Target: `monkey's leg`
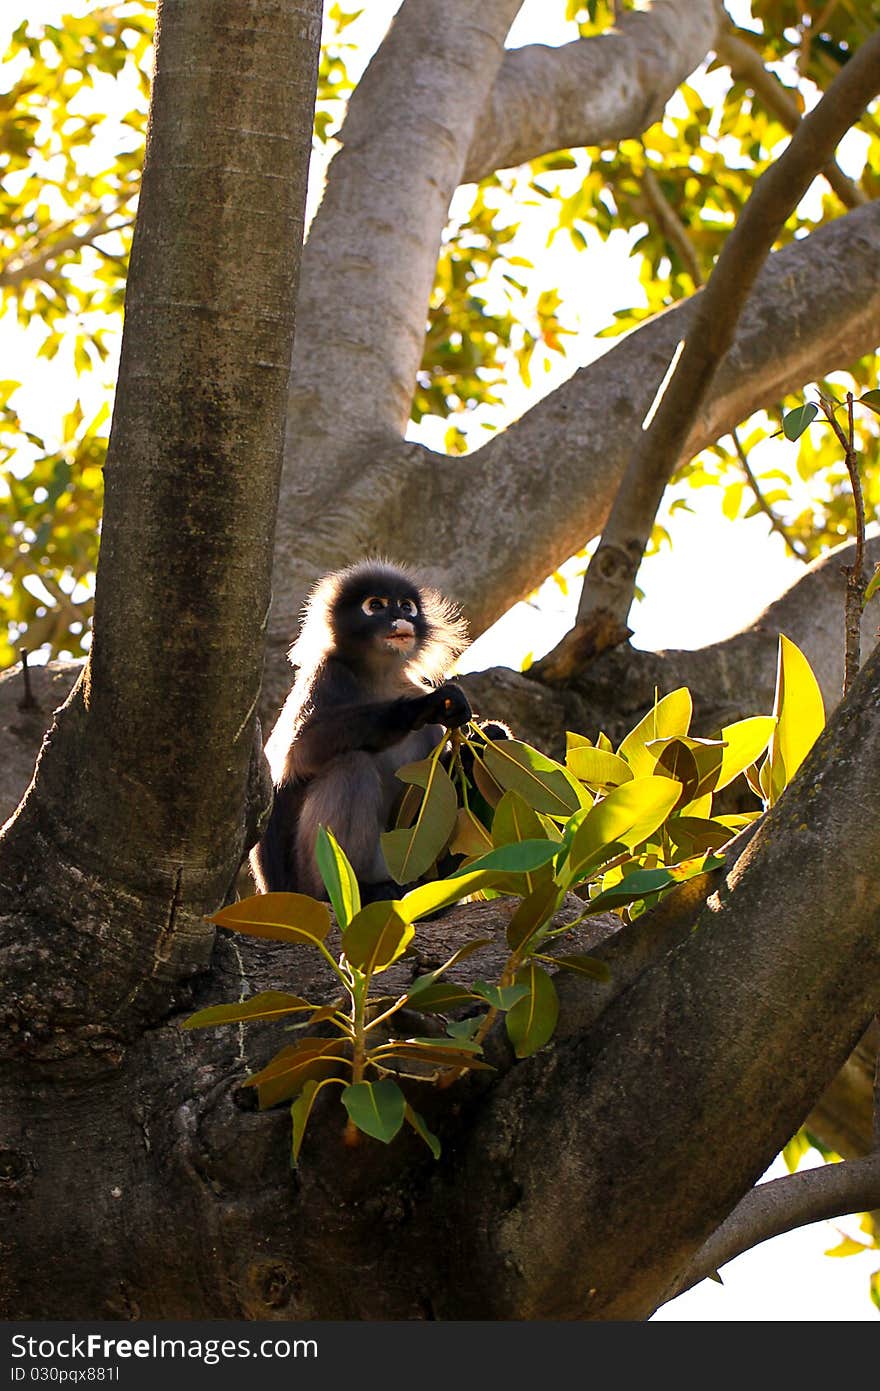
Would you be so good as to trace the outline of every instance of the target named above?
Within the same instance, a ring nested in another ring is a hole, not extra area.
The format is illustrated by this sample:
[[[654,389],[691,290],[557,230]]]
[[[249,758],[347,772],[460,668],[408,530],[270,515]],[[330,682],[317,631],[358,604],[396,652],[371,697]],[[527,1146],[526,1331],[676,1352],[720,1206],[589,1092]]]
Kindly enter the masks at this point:
[[[326,893],[315,860],[315,845],[318,828],[321,824],[331,831],[347,856],[360,884],[372,884],[389,878],[379,839],[385,827],[385,803],[387,799],[375,757],[366,752],[353,752],[333,760],[322,773],[308,784],[297,829],[297,882],[301,891],[325,899]]]

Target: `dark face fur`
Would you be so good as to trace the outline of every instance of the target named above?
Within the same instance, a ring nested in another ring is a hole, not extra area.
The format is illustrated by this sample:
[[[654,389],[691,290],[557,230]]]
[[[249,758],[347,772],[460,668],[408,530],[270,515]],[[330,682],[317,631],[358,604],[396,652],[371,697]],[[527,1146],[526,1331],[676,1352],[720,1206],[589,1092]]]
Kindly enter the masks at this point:
[[[428,626],[422,609],[420,591],[405,576],[389,567],[374,566],[350,577],[340,588],[332,607],[331,622],[335,654],[354,665],[358,665],[366,659],[368,663],[406,663],[420,650],[428,635]]]

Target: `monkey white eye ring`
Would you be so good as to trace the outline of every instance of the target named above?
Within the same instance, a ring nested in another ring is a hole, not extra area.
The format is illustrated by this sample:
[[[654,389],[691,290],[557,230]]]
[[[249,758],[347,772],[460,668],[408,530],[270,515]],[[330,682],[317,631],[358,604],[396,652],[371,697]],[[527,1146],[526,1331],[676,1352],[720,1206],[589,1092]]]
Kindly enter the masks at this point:
[[[361,604],[362,611],[369,616],[377,614],[387,607],[387,600],[376,596],[369,596]]]

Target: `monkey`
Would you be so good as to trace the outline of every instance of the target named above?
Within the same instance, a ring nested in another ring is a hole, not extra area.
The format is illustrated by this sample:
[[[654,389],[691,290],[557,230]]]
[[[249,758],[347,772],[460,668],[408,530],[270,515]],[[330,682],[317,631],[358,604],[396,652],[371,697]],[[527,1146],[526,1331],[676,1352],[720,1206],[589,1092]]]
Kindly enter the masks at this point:
[[[315,844],[320,824],[331,830],[353,867],[365,902],[398,897],[401,889],[391,878],[379,842],[404,786],[394,774],[402,765],[425,758],[447,731],[461,727],[473,717],[469,703],[460,687],[443,679],[445,671],[467,644],[466,624],[455,606],[404,568],[371,558],[323,576],[309,594],[299,635],[288,655],[297,672],[294,684],[265,748],[275,784],[271,816],[249,860],[258,891],[295,891],[326,899],[327,893],[315,861]]]

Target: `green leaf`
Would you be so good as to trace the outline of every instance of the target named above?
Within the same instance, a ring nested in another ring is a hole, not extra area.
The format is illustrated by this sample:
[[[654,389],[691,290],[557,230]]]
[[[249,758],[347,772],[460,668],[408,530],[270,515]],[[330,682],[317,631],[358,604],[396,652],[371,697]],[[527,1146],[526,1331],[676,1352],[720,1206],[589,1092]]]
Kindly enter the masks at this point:
[[[449,776],[436,757],[418,763],[408,765],[398,770],[397,775],[401,780],[423,788],[424,794],[418,813],[411,827],[385,832],[381,836],[382,850],[391,875],[400,884],[412,883],[433,865],[446,846],[455,828],[458,806],[455,789]]]
[[[319,1007],[298,996],[270,990],[255,995],[243,1001],[205,1008],[191,1015],[180,1026],[189,1029],[256,1019],[271,1019],[300,1011],[313,1011]]]
[[[564,893],[556,880],[552,878],[524,897],[514,913],[508,925],[506,934],[508,943],[512,951],[517,951],[542,927],[551,921]]]
[[[769,756],[769,801],[772,806],[793,777],[824,727],[825,715],[821,692],[806,657],[792,641],[780,634],[779,641],[776,690],[773,713],[777,721],[770,743]]]
[[[359,887],[353,868],[332,833],[323,826],[319,826],[316,840],[315,855],[317,865],[328,894],[339,928],[344,931],[361,906]]]
[[[428,1013],[443,1013],[447,1010],[473,1002],[476,997],[468,990],[452,982],[438,981],[434,979],[434,972],[417,979],[407,993],[406,1002],[411,1008]]]
[[[435,1160],[440,1158],[441,1150],[441,1144],[437,1136],[432,1133],[421,1115],[417,1112],[407,1103],[405,1110],[405,1119],[421,1138],[431,1151]]]
[[[396,902],[381,902],[370,903],[355,916],[342,936],[342,950],[350,964],[367,975],[383,971],[406,950],[414,935],[414,927],[400,915]]]
[[[407,922],[414,922],[419,918],[456,902],[485,887],[490,887],[496,877],[493,873],[481,870],[474,871],[470,865],[461,870],[456,876],[441,880],[432,881],[409,891],[399,900],[395,901],[397,911]]]
[[[507,740],[487,746],[484,752],[485,764],[493,777],[504,789],[518,791],[533,810],[561,817],[571,815],[583,805],[583,795],[576,782],[562,766],[525,743],[513,740]]]
[[[671,692],[658,701],[655,705],[623,740],[618,749],[618,755],[626,760],[636,777],[646,776],[653,772],[656,756],[647,751],[646,746],[650,741],[687,734],[692,716],[692,700],[688,688],[682,687]]]
[[[667,868],[635,870],[624,876],[617,884],[590,899],[586,905],[588,913],[614,909],[646,897],[677,882],[676,878]]]
[[[880,566],[879,564],[866,588],[864,598],[865,603],[873,597],[880,587]]]
[[[605,982],[611,979],[611,972],[607,964],[603,961],[585,954],[570,953],[550,958],[543,958],[562,968],[585,976],[595,981]]]
[[[795,441],[803,434],[818,413],[818,406],[814,403],[810,402],[783,415],[782,423],[784,435],[788,440]]]
[[[527,987],[527,994],[506,1013],[506,1028],[517,1058],[524,1058],[533,1054],[546,1044],[552,1036],[558,1017],[558,997],[552,980],[545,970],[531,959],[517,972],[516,983]]]
[[[588,813],[574,836],[565,872],[568,883],[600,864],[602,853],[617,843],[631,850],[660,826],[670,814],[677,802],[681,791],[681,784],[671,778],[648,776],[637,778],[611,791],[608,796]]]
[[[867,405],[871,410],[880,414],[880,389],[875,388],[867,391],[862,396],[858,398],[860,404]]]
[[[384,1143],[389,1143],[400,1130],[404,1122],[406,1107],[406,1100],[399,1086],[389,1078],[374,1083],[362,1082],[344,1087],[341,1098],[350,1118],[356,1127],[366,1134]]]
[[[340,1084],[341,1079],[327,1078],[320,1082],[314,1079],[306,1081],[298,1098],[292,1103],[291,1110],[292,1125],[291,1166],[296,1167],[306,1128],[316,1096],[322,1087],[331,1083]]]
[[[492,839],[486,828],[470,809],[462,807],[458,812],[453,836],[448,847],[451,854],[463,854],[470,857],[484,854],[492,848]]]
[[[569,770],[581,781],[593,787],[617,786],[632,779],[633,773],[628,763],[622,758],[610,752],[597,748],[581,745],[569,748],[566,760]]]
[[[462,873],[462,877],[476,871],[491,872],[493,876],[502,873],[524,874],[529,873],[550,862],[556,855],[560,848],[559,842],[544,839],[540,840],[527,840],[502,846],[475,861]],[[448,882],[454,883],[458,876],[453,875]]]
[[[382,1066],[387,1066],[389,1060],[412,1060],[435,1069],[445,1067],[467,1068],[475,1070],[493,1070],[490,1065],[477,1059],[464,1043],[447,1039],[426,1041],[405,1039],[392,1041],[375,1050],[370,1056],[372,1061]]]
[[[487,1001],[493,1008],[503,1011],[509,1010],[521,1000],[528,992],[528,987],[523,984],[515,984],[503,987],[482,981],[476,981],[472,988],[474,994]]]
[[[542,840],[546,838],[546,830],[538,815],[518,792],[510,790],[505,793],[497,807],[492,824],[492,843],[494,847],[523,842],[527,840]]]
[[[295,893],[272,892],[253,896],[227,906],[210,916],[209,920],[221,926],[247,935],[292,943],[311,945],[323,943],[330,929],[329,909],[326,905],[306,895]]]

